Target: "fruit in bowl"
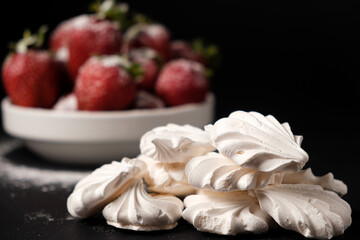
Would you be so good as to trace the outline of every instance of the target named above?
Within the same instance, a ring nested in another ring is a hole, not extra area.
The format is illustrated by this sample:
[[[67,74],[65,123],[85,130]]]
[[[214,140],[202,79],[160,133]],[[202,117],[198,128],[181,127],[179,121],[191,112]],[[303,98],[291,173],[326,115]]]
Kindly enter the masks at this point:
[[[207,62],[203,54],[197,53],[198,58],[193,58],[195,50],[186,41],[172,40],[170,32],[164,24],[134,21],[135,15],[129,11],[128,5],[108,0],[96,6],[97,14],[82,14],[61,22],[52,32],[49,39],[49,49],[42,47],[45,40],[45,29],[41,28],[38,34],[32,35],[26,30],[23,39],[16,44],[4,63],[2,70],[3,83],[7,96],[2,105],[4,129],[11,135],[23,139],[30,148],[41,155],[51,159],[71,161],[78,159],[103,162],[126,156],[135,155],[138,148],[131,145],[137,143],[141,135],[150,129],[162,124],[172,123],[202,126],[212,121],[214,104],[214,97],[210,90]],[[122,154],[115,148],[123,150]]]
[[[44,28],[40,28],[38,35],[32,35],[27,31],[24,32],[24,38],[17,43],[13,52],[8,55],[5,60],[2,69],[2,77],[5,90],[13,103],[20,106],[50,108],[56,101],[60,95],[60,77],[58,65],[48,50],[38,50],[28,49],[32,46],[38,46],[42,44],[43,40]]]
[[[75,87],[75,94],[78,101],[78,110],[87,110],[91,111],[96,110],[122,110],[128,107],[135,97],[136,93],[136,85],[130,72],[131,67],[132,69],[131,63],[120,57],[115,55],[111,56],[97,57],[95,56],[88,59],[81,68],[76,80]]]
[[[50,45],[53,51],[57,54],[58,58],[64,62],[67,66],[69,73],[73,79],[75,79],[82,64],[90,57],[95,54],[114,54],[119,52],[120,50],[122,39],[122,35],[118,25],[116,22],[104,19],[99,19],[98,17],[91,15],[81,15],[68,20],[60,24],[55,30],[52,35]]]

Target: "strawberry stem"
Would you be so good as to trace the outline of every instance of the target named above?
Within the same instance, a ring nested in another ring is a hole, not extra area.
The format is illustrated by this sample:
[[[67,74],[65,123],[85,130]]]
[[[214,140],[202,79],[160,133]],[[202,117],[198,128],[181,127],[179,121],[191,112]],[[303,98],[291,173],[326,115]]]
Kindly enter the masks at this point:
[[[125,3],[117,3],[116,0],[106,0],[102,1],[98,0],[89,5],[90,11],[95,12],[98,18],[101,19],[109,19],[118,22],[121,28],[123,29],[128,27],[131,23],[131,22],[128,15],[129,9],[128,5]]]
[[[23,38],[16,43],[17,44],[12,43],[10,44],[10,48],[14,50],[18,53],[25,53],[30,47],[33,48],[38,49],[42,47],[45,39],[45,35],[48,29],[46,25],[42,25],[44,26],[41,26],[36,34],[31,34],[30,30],[26,29],[23,34]]]
[[[144,69],[141,64],[135,63],[131,63],[129,66],[125,67],[125,70],[135,78],[141,77],[144,73]]]
[[[155,22],[148,16],[147,16],[144,14],[137,12],[133,14],[133,24],[142,23],[150,23]]]
[[[149,23],[153,21],[147,16],[141,13],[137,12],[130,12],[128,4],[124,3],[119,3],[115,0],[96,0],[95,2],[91,3],[89,7],[90,11],[95,13],[99,19],[107,19],[112,20],[118,22],[119,25],[124,31],[132,25],[139,23]]]

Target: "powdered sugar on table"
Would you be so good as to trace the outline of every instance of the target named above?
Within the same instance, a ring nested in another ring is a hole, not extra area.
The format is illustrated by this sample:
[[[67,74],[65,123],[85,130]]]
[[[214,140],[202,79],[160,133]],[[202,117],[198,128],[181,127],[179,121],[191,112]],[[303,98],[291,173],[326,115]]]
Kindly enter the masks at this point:
[[[75,184],[81,179],[90,173],[90,171],[60,169],[41,167],[41,165],[34,165],[16,162],[11,159],[7,158],[7,154],[22,147],[21,141],[12,139],[7,137],[2,137],[0,140],[0,180],[1,184],[9,185],[25,189],[32,187],[39,187],[43,191],[52,191],[59,187],[68,189],[72,189]],[[26,162],[26,159],[22,159],[22,162]]]

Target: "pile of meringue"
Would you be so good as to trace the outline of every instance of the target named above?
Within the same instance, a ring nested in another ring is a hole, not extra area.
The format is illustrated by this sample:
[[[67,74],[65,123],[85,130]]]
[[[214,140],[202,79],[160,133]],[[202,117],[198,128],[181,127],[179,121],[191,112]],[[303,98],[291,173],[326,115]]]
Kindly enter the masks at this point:
[[[277,226],[298,232],[304,236],[311,238],[328,239],[341,234],[351,225],[351,207],[340,196],[347,194],[347,187],[342,181],[335,179],[331,172],[321,177],[314,176],[310,168],[302,170],[308,159],[308,154],[301,148],[302,136],[294,135],[288,123],[280,124],[272,115],[264,116],[256,112],[235,111],[226,118],[221,119],[201,129],[188,125],[183,126],[172,124],[155,128],[142,136],[140,143],[141,154],[134,159],[125,158],[102,166],[77,183],[67,202],[68,211],[73,217],[86,218],[101,210],[108,224],[118,228],[145,231],[172,229],[177,225],[177,221],[182,217],[194,226],[197,230],[225,235],[234,235],[242,233],[263,233]]]

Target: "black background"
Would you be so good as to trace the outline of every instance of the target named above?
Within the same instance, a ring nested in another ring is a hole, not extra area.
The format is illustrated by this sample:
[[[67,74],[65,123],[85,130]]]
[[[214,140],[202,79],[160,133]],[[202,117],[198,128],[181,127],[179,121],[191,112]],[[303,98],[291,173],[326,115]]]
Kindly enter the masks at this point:
[[[167,26],[171,31],[173,38],[189,40],[200,37],[219,46],[222,54],[222,64],[211,81],[212,89],[217,98],[216,118],[224,117],[236,110],[258,111],[264,114],[272,114],[281,122],[289,122],[294,133],[304,136],[303,148],[310,154],[309,165],[317,176],[331,171],[338,178],[344,181],[349,186],[349,193],[344,197],[355,211],[359,211],[360,193],[360,183],[358,169],[359,163],[360,127],[358,82],[360,78],[359,67],[359,52],[360,11],[358,1],[253,1],[196,1],[192,0],[174,1],[137,1],[128,1],[130,7],[146,14]],[[2,60],[6,55],[8,42],[19,39],[24,29],[28,28],[34,31],[42,24],[47,24],[51,31],[61,21],[85,12],[90,1],[8,1],[2,4],[0,50]],[[1,88],[1,96],[5,93]]]

